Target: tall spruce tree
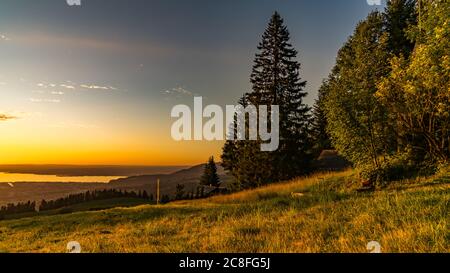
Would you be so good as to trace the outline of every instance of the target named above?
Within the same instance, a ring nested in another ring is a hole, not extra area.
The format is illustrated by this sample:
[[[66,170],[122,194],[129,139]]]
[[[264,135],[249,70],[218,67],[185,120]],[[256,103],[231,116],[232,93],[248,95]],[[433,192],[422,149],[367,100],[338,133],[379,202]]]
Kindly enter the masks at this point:
[[[295,177],[308,171],[311,156],[309,152],[310,141],[309,136],[310,109],[302,100],[308,94],[302,90],[307,83],[300,78],[300,64],[296,59],[298,53],[290,43],[290,35],[280,15],[275,11],[262,37],[262,42],[259,44],[251,75],[252,91],[244,96],[243,101],[256,106],[266,105],[270,111],[272,105],[278,105],[280,110],[280,117],[279,136],[280,142],[278,150],[273,152],[261,152],[261,140],[253,141],[248,140],[244,141],[227,142],[224,148],[223,160],[225,166],[234,176],[240,189],[254,187]]]
[[[310,158],[309,149],[310,145],[309,136],[310,108],[302,101],[308,94],[303,90],[307,82],[300,79],[300,63],[296,60],[298,53],[290,43],[290,34],[280,15],[276,11],[273,15],[258,47],[259,52],[256,56],[251,76],[251,80],[253,92],[249,94],[249,101],[255,105],[280,105],[280,142],[279,149],[270,155],[269,162],[274,167],[268,179],[274,182],[294,177],[303,174],[307,171]]]

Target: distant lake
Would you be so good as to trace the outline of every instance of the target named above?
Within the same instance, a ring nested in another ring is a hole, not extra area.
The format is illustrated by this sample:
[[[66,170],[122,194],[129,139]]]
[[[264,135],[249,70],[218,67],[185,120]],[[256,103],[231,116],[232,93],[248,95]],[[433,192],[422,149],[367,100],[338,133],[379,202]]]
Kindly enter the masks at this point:
[[[25,182],[71,182],[94,183],[92,182],[106,183],[115,179],[123,178],[126,176],[66,176],[48,175],[32,174],[10,173],[0,173],[0,183]]]

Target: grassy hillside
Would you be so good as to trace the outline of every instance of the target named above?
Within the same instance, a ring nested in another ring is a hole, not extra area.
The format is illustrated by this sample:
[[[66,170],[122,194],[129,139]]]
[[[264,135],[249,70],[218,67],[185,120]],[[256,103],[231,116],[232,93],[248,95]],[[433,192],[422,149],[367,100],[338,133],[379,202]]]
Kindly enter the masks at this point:
[[[91,212],[82,212],[65,215],[45,216],[0,222],[0,251],[15,252],[65,252],[66,244],[74,240],[80,242],[84,252],[366,252],[367,243],[374,240],[380,242],[383,252],[450,252],[449,216],[450,186],[450,173],[394,183],[385,189],[371,193],[358,193],[354,190],[359,186],[353,171],[323,174],[282,184],[273,185],[256,190],[202,200],[179,202],[161,206],[144,205],[132,208],[120,208]]]

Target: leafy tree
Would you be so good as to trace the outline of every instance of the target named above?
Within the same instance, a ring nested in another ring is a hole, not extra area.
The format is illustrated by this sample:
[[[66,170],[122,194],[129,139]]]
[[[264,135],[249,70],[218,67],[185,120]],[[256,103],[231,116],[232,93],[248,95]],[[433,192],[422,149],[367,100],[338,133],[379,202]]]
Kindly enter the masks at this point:
[[[359,23],[354,33],[339,52],[336,65],[333,70],[328,83],[328,92],[325,103],[328,125],[327,130],[332,139],[333,145],[339,152],[356,165],[371,165],[379,169],[385,156],[393,151],[396,147],[395,138],[392,134],[392,130],[387,110],[374,96],[377,90],[377,81],[389,73],[389,58],[387,38],[383,29],[383,16],[378,12],[372,12],[365,21]]]
[[[393,58],[391,62],[392,72],[378,86],[377,96],[398,118],[399,125],[397,129],[399,134],[405,138],[411,149],[424,149],[431,160],[443,163],[448,163],[450,156],[450,49],[449,37],[450,33],[449,19],[450,7],[449,1],[431,0],[422,2],[422,10],[421,25],[415,29],[416,45],[409,60],[402,56]]]
[[[200,185],[206,186],[210,186],[219,187],[220,185],[220,179],[217,173],[217,167],[213,157],[210,157],[208,162],[205,166],[204,168],[204,172],[200,180]]]
[[[331,139],[327,131],[327,127],[328,123],[326,117],[325,101],[329,88],[329,83],[325,80],[320,87],[318,97],[313,108],[313,115],[311,133],[312,137],[313,149],[315,156],[318,156],[323,150],[332,149]]]
[[[388,47],[389,51],[398,57],[401,53],[406,59],[410,55],[414,47],[414,42],[407,34],[408,29],[416,25],[417,25],[417,13],[415,8],[416,6],[417,0],[391,0],[387,2],[387,6],[383,15],[385,28],[388,36]]]

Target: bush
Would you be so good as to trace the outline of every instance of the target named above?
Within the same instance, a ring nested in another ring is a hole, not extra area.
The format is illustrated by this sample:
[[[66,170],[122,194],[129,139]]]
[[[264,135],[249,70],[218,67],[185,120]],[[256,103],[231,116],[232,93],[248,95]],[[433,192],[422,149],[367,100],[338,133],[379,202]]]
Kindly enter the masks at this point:
[[[365,165],[361,167],[361,172],[362,176],[376,186],[382,186],[391,181],[406,179],[418,176],[424,176],[433,174],[437,172],[437,166],[434,162],[425,160],[417,163],[417,156],[413,149],[408,148],[401,152],[387,158],[378,168],[373,165]]]

